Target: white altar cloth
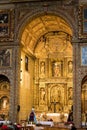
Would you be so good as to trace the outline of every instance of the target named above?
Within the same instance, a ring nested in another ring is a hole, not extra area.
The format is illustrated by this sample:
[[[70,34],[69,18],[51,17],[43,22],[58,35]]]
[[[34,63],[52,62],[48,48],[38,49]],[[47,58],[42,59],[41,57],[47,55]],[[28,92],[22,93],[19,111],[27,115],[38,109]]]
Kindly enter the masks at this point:
[[[53,126],[55,124],[51,121],[37,121],[37,124],[46,125]]]
[[[1,123],[5,124],[9,124],[10,121],[0,120],[0,125]]]
[[[51,119],[55,122],[63,122],[61,121],[66,122],[67,122],[68,114],[66,113],[47,113],[48,120],[49,119]]]

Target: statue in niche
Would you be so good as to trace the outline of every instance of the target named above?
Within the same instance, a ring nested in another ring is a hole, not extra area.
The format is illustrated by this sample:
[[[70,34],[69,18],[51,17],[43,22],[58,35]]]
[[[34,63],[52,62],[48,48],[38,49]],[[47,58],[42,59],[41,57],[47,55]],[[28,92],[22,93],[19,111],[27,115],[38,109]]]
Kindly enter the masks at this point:
[[[40,73],[41,77],[44,77],[45,75],[45,62],[43,60],[40,64]]]
[[[44,104],[45,102],[45,93],[46,95],[45,90],[42,86],[42,88],[40,88],[40,104]]]
[[[72,99],[73,101],[72,97],[73,98],[72,88],[71,86],[68,90],[68,101],[69,105],[72,105]]]
[[[73,66],[72,61],[69,61],[68,64],[68,73],[70,73],[70,75],[73,71]]]
[[[53,87],[51,91],[51,102],[55,102],[53,101],[57,102],[60,102],[61,98],[61,90],[56,87]]]
[[[59,62],[54,62],[53,65],[53,75],[54,77],[58,77],[61,76],[60,68],[60,64],[57,63]]]
[[[62,99],[61,95],[61,91],[59,87],[58,89],[57,85],[56,87],[53,87],[51,91],[51,105],[50,108],[51,106],[50,110],[51,108],[52,112],[56,113],[54,112],[61,112],[63,109],[61,101]]]
[[[9,107],[9,102],[7,97],[3,97],[1,100],[1,105],[2,107],[0,108],[4,109],[8,109]]]

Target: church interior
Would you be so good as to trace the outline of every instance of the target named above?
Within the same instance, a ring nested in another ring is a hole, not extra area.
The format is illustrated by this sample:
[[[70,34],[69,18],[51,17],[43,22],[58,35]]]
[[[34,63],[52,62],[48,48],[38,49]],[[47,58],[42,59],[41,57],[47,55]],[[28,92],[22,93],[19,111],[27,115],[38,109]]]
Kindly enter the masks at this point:
[[[68,116],[71,111],[72,115],[73,121],[77,127],[81,128],[82,126],[87,127],[87,2],[84,0],[43,0],[45,1],[37,0],[1,0],[0,3],[0,118],[4,120],[10,120],[14,122],[28,121],[29,115],[33,107],[36,114],[37,121],[46,121],[51,119],[55,122],[67,122]]]

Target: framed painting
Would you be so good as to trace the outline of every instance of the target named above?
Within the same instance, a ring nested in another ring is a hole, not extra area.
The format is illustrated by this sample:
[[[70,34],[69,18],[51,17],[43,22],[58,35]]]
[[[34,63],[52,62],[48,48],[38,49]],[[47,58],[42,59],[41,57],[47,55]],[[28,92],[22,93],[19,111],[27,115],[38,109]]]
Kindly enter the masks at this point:
[[[0,49],[0,68],[3,67],[11,67],[12,63],[12,49]]]
[[[87,6],[85,5],[81,5],[79,11],[79,38],[87,38]]]
[[[83,34],[87,34],[87,7],[85,8],[83,8]]]
[[[14,20],[13,16],[14,18],[13,11],[11,10],[0,10],[0,41],[6,41],[14,39],[13,38],[13,33],[12,35],[13,31],[14,23],[13,20],[14,22],[13,18]]]
[[[87,46],[83,46],[82,48],[81,46],[81,65],[86,66],[87,66]]]

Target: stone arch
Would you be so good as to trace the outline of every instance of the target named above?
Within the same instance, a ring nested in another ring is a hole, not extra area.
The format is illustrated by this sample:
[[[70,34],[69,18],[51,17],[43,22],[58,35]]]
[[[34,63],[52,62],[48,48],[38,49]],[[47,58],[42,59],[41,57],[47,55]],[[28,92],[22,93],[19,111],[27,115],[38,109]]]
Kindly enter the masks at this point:
[[[17,27],[16,30],[18,31],[15,31],[19,33],[15,33],[18,35],[16,35],[17,39],[19,42],[20,44],[20,39],[23,32],[24,27],[27,28],[25,26],[34,19],[40,16],[42,16],[46,15],[44,11],[42,10],[36,10],[30,13],[28,13],[23,17],[22,18],[20,21],[20,22]],[[65,20],[68,25],[69,25],[71,30],[72,30],[74,36],[75,34],[76,36],[76,31],[75,33],[76,29],[75,25],[77,25],[73,23],[75,23],[73,19],[70,17],[72,16],[70,16],[66,13],[61,10],[57,9],[59,10],[48,10],[47,14],[49,15],[53,15],[57,17],[59,17],[64,20]]]
[[[18,33],[15,34],[18,36],[16,36],[19,41],[20,41],[20,38],[23,30],[26,24],[27,24],[34,19],[40,16],[45,15],[45,12],[44,11],[40,9],[41,10],[36,9],[38,10],[35,10],[30,13],[25,14],[25,15],[21,20],[16,29]],[[58,9],[54,10],[50,10],[50,8],[47,12],[48,16],[50,14],[60,17],[66,21],[70,26],[70,28],[71,28],[73,33],[73,37],[76,37],[77,34],[76,29],[77,31],[76,27],[76,24],[74,20],[67,12],[68,11],[63,12],[65,11]]]
[[[2,76],[6,78],[11,85],[11,80],[12,74],[6,73],[4,72],[0,72],[0,76],[2,79]]]
[[[7,76],[3,74],[0,74],[0,81],[2,78],[4,82],[5,81],[10,82]]]

